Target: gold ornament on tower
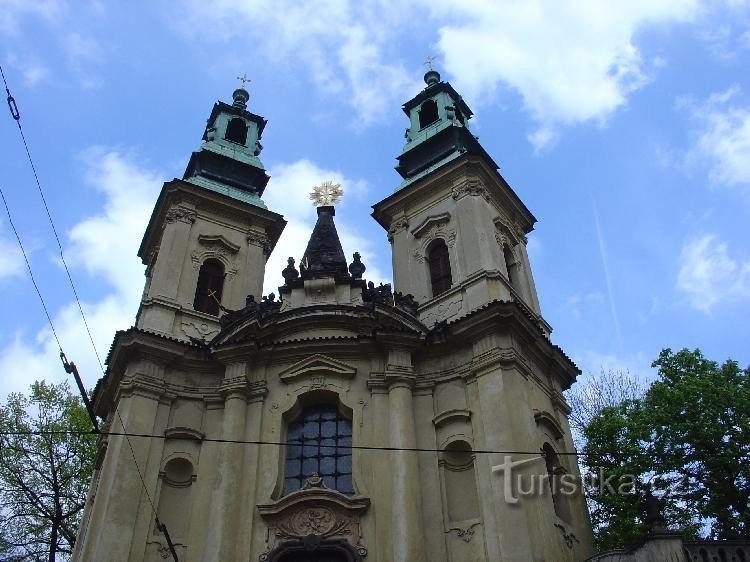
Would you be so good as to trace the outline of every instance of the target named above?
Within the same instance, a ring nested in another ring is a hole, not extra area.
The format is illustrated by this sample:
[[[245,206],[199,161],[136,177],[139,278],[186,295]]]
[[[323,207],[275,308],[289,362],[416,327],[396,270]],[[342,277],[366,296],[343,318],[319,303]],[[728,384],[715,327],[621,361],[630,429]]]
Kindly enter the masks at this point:
[[[340,184],[334,182],[329,180],[325,180],[319,185],[314,187],[312,193],[308,196],[315,206],[325,206],[334,204],[338,202],[342,196],[344,192]]]

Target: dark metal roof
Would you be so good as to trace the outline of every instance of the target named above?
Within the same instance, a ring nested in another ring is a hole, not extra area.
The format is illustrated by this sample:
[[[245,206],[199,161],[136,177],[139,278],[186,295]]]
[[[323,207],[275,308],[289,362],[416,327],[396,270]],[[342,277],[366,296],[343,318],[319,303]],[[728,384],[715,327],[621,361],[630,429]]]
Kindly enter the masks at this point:
[[[302,280],[324,277],[349,278],[348,265],[338,235],[333,218],[336,209],[332,206],[319,206],[317,210],[318,218],[312,233],[303,257],[300,263],[300,272]]]

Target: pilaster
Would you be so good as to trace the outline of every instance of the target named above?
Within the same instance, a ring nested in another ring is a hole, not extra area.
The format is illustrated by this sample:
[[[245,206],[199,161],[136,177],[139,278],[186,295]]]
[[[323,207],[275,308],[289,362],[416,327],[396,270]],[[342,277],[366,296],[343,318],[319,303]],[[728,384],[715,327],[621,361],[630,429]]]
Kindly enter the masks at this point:
[[[215,492],[212,497],[210,508],[209,523],[204,550],[204,560],[236,560],[235,551],[240,492],[244,476],[242,472],[243,466],[243,443],[224,442],[219,444],[215,476]],[[244,441],[247,411],[248,388],[246,374],[247,365],[243,362],[237,362],[227,366],[224,380],[220,390],[224,398],[224,412],[221,430],[221,439],[229,441]]]
[[[421,498],[417,452],[412,451],[398,450],[392,452],[392,528],[393,562],[421,562],[425,560],[423,528],[421,522]],[[385,379],[388,386],[391,447],[402,449],[415,448],[417,444],[414,417],[413,395],[414,383],[414,375],[409,352],[404,350],[390,350]]]

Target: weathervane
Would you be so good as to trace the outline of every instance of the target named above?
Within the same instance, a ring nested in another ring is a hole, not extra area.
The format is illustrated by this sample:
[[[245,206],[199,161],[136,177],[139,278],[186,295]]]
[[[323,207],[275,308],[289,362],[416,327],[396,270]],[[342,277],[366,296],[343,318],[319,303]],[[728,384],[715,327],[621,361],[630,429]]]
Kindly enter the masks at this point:
[[[251,79],[247,78],[246,73],[242,73],[244,74],[241,76],[237,76],[236,79],[240,80],[242,83],[242,88],[245,88],[245,84],[251,82]]]
[[[325,180],[320,185],[313,187],[312,193],[308,196],[315,206],[325,206],[333,204],[339,201],[343,194],[343,190],[340,185],[329,180]]]
[[[429,70],[433,70],[433,68],[432,63],[436,60],[435,57],[429,56],[427,56],[426,60],[423,64],[427,66]]]

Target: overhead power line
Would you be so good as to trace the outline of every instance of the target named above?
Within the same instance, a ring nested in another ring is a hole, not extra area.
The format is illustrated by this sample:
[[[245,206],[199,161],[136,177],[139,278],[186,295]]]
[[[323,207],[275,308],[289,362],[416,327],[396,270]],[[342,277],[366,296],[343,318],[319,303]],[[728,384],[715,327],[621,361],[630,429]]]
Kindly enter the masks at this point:
[[[11,93],[1,64],[0,70],[7,95],[7,101],[11,115],[17,125],[42,203],[48,219],[59,250],[59,254],[93,350],[102,373],[106,373],[105,369],[97,348],[71,273],[65,258],[62,244],[43,190],[31,152],[21,123],[20,112],[15,99]],[[11,220],[11,225],[23,254],[34,286],[41,302],[57,343],[66,372],[73,373],[95,429],[92,433],[98,433],[98,425],[86,393],[74,364],[67,361],[44,300],[34,278],[29,262],[17,232]],[[118,410],[117,414],[127,442],[140,480],[155,518],[157,528],[164,536],[174,561],[178,562],[176,551],[166,526],[160,521],[152,499],[145,482],[124,422]],[[3,193],[2,198],[10,219],[12,218]]]

